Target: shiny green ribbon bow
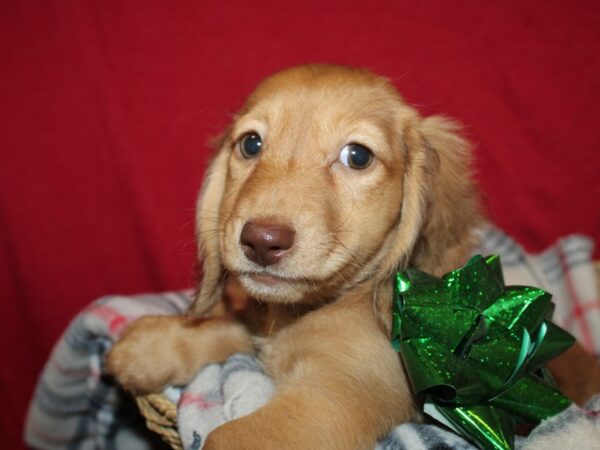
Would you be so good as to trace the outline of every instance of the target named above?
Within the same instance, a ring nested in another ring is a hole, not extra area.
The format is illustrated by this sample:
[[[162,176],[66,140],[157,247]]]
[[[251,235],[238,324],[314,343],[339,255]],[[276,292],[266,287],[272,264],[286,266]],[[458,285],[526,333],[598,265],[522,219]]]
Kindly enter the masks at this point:
[[[573,344],[573,337],[550,321],[554,308],[550,294],[538,288],[504,285],[499,256],[475,256],[463,267],[438,278],[412,268],[396,275],[392,333],[392,346],[400,352],[414,392],[425,397],[425,412],[484,449],[512,449],[516,423],[537,423],[564,410],[571,402],[552,386],[550,375],[544,365]]]

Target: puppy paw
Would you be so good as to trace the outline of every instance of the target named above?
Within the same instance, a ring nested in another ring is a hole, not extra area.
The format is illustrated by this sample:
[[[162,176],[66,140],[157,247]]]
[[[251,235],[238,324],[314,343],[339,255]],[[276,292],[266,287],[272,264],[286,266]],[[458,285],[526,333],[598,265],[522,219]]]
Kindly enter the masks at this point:
[[[106,368],[125,389],[135,394],[143,394],[160,391],[175,380],[177,361],[173,353],[172,343],[166,336],[170,334],[169,329],[172,325],[169,321],[173,317],[156,317],[151,316],[138,319],[127,328],[121,339],[113,347],[106,356]]]
[[[291,427],[288,418],[281,418],[259,415],[253,413],[223,424],[209,433],[202,449],[207,450],[283,450],[287,449],[304,450],[349,448],[351,447],[324,447],[320,441],[315,441],[309,433],[301,434]],[[302,423],[295,422],[294,426],[303,427]]]
[[[250,430],[246,430],[246,434],[238,428],[236,420],[222,425],[211,431],[207,437],[202,450],[227,450],[235,448],[241,450],[256,448],[269,448],[265,447],[254,446],[252,440],[254,433]]]

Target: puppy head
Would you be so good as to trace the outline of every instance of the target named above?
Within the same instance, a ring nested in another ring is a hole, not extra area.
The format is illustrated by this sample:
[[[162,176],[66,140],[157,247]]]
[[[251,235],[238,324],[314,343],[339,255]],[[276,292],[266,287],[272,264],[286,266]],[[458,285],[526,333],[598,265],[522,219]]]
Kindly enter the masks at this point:
[[[221,298],[226,273],[234,274],[252,297],[273,302],[308,302],[333,299],[342,292],[366,280],[377,282],[388,280],[393,271],[412,263],[435,274],[450,268],[464,256],[477,209],[468,168],[468,148],[451,122],[440,118],[423,119],[406,104],[388,81],[367,71],[337,66],[311,65],[288,69],[264,81],[250,97],[223,138],[216,156],[208,172],[198,204],[197,223],[200,253],[204,266],[204,275],[194,309],[195,313],[203,313]]]

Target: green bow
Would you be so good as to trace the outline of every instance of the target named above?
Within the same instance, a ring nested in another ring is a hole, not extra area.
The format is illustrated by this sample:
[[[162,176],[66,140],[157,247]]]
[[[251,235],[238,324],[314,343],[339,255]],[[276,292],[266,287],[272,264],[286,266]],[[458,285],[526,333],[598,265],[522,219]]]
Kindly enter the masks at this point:
[[[415,394],[425,396],[425,412],[483,448],[498,449],[512,449],[516,422],[536,423],[565,409],[571,402],[552,386],[548,371],[543,366],[551,359],[563,352],[574,343],[573,337],[550,321],[554,307],[549,293],[534,287],[505,287],[498,255],[486,257],[475,256],[464,267],[448,273],[440,279],[412,268],[397,274],[393,315],[392,344],[401,355]]]

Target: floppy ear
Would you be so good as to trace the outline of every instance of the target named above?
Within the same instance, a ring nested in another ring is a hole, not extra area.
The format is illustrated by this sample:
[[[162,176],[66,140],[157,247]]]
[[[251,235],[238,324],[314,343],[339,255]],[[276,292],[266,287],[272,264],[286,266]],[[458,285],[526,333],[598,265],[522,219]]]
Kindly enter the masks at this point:
[[[392,234],[388,252],[380,265],[377,275],[379,281],[374,306],[381,323],[387,328],[390,315],[392,292],[389,281],[395,271],[404,269],[410,265],[428,273],[439,276],[462,265],[469,257],[474,244],[473,230],[481,220],[478,194],[471,176],[471,146],[459,135],[460,127],[454,122],[444,117],[434,116],[424,119],[417,119],[404,130],[405,160],[403,201],[400,220]]]
[[[380,277],[385,278],[398,269],[403,269],[409,264],[431,274],[440,275],[460,265],[469,255],[473,242],[472,231],[480,220],[479,199],[471,174],[471,152],[469,144],[459,135],[459,125],[446,118],[435,116],[424,119],[419,119],[404,130],[405,164],[401,216],[398,224],[392,234],[389,249],[379,268]]]
[[[195,300],[190,309],[192,315],[199,316],[210,310],[222,298],[225,279],[223,271],[220,247],[218,236],[218,230],[221,225],[220,220],[220,208],[226,181],[228,152],[220,145],[220,150],[208,168],[197,203],[196,216],[196,229],[199,253],[199,257],[202,262],[202,277],[197,291]],[[226,135],[219,140],[222,145],[227,139]]]
[[[421,145],[426,153],[424,205],[422,224],[411,255],[411,264],[423,271],[436,275],[441,275],[465,263],[474,247],[475,241],[474,230],[481,221],[480,199],[472,175],[471,165],[472,155],[470,145],[460,135],[460,125],[444,117],[434,116],[423,120],[418,128],[421,139]]]

